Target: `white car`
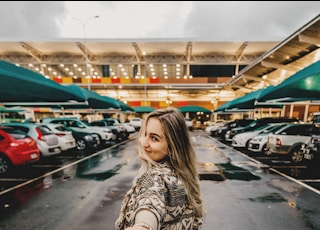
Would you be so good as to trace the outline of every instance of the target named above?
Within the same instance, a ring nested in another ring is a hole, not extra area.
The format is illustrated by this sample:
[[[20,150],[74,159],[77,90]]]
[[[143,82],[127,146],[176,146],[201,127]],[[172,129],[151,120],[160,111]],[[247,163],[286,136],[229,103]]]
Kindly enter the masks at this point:
[[[128,134],[129,133],[130,134],[136,132],[135,128],[131,123],[127,122],[125,123],[119,123],[124,126]]]
[[[303,161],[303,155],[299,152],[302,144],[306,143],[310,138],[310,129],[313,124],[288,124],[275,132],[276,133],[269,134],[267,144],[268,151],[267,153],[268,155],[275,154],[286,156],[292,162],[297,163]]]
[[[193,129],[193,123],[191,119],[192,118],[185,118],[185,121],[187,126],[190,131],[194,130]]]
[[[60,124],[53,124],[49,123],[47,124],[46,124],[53,133],[58,136],[60,147],[62,151],[66,151],[70,149],[72,149],[76,147],[76,141],[72,134],[72,132],[67,130],[64,125]]]
[[[99,143],[101,144],[105,144],[112,141],[113,134],[111,130],[109,128],[103,127],[92,126],[76,118],[67,118],[61,117],[59,118],[46,118],[42,119],[42,123],[47,123],[62,124],[67,127],[68,127],[77,131],[84,131],[90,133],[96,134],[98,135],[100,140]]]
[[[142,124],[142,119],[140,118],[132,118],[129,123],[133,125],[135,129],[135,130],[139,130]]]
[[[54,134],[52,132],[45,124],[29,123],[3,123],[2,125],[6,126],[13,127],[26,133],[33,138],[36,142],[41,154],[41,157],[47,157],[61,153],[61,149],[59,143],[58,137]]]
[[[249,141],[254,137],[259,134],[264,133],[268,133],[270,129],[271,129],[276,125],[279,123],[273,123],[263,126],[260,127],[256,129],[255,130],[237,134],[232,138],[232,146],[236,148],[248,148],[249,146]]]
[[[248,146],[248,150],[252,152],[266,154],[267,150],[267,148],[266,144],[268,139],[268,135],[271,133],[273,133],[285,126],[287,124],[284,124],[280,123],[276,125],[271,129],[267,131],[269,132],[263,132],[259,134],[258,134],[250,140]]]
[[[218,130],[219,127],[223,126],[226,122],[225,120],[217,120],[217,121],[213,123],[210,125],[209,125],[205,128],[205,132],[210,135],[214,132]]]

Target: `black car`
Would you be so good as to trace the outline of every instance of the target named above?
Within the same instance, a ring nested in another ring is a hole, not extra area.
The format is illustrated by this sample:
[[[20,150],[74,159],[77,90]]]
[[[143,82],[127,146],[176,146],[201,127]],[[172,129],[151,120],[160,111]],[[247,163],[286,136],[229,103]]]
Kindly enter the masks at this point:
[[[76,141],[76,149],[81,151],[84,150],[89,150],[98,147],[100,144],[100,140],[98,135],[93,133],[83,132],[85,131],[80,131],[64,126],[66,129],[67,130],[72,132],[72,134]]]
[[[231,121],[220,127],[219,128],[216,135],[223,140],[227,139],[226,138],[225,136],[228,131],[234,128],[238,127],[242,127],[247,125],[251,123],[255,119],[237,119],[233,121]]]

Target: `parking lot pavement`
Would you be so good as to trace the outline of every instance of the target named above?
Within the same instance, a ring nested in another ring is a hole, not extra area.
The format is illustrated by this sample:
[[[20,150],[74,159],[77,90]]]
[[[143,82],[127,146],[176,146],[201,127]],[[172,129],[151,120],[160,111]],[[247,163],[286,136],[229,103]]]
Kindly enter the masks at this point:
[[[203,154],[206,152],[214,156],[211,162],[215,164],[216,172],[220,172],[220,177],[216,175],[212,177],[207,175],[201,178],[201,186],[202,196],[206,205],[207,215],[205,219],[203,229],[300,229],[320,229],[320,221],[318,217],[320,213],[320,198],[319,194],[311,190],[302,183],[291,178],[276,174],[265,165],[237,151],[210,137],[206,140],[201,136],[201,144],[196,148],[197,152]],[[203,145],[211,146],[204,149]]]
[[[280,229],[300,230],[305,229],[320,229],[320,204],[319,193],[311,190],[302,183],[291,178],[278,174],[264,165],[210,137],[200,130],[194,130],[191,134],[199,162],[199,166],[201,193],[207,212],[202,229],[207,230],[217,229],[221,230],[246,229]],[[119,214],[121,203],[124,195],[130,187],[133,179],[139,167],[139,160],[137,156],[137,142],[133,139],[115,149],[101,153],[78,164],[72,164],[69,169],[66,165],[59,178],[48,174],[41,183],[37,183],[34,188],[23,189],[12,194],[15,198],[20,197],[19,203],[12,203],[16,206],[7,205],[6,212],[0,214],[0,229],[20,230],[43,229],[49,230],[72,229],[84,230],[89,229],[114,230],[114,223]]]

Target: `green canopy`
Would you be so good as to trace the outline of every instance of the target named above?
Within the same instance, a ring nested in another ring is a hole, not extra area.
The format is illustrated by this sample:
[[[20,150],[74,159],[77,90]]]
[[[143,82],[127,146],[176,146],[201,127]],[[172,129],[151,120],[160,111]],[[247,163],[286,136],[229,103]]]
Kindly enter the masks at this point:
[[[135,110],[131,107],[125,103],[119,100],[116,101],[118,102],[120,106],[120,110],[123,112],[135,112]],[[103,95],[102,97],[104,97]]]
[[[83,98],[70,92],[63,86],[57,83],[52,80],[46,78],[42,75],[22,67],[19,67],[11,63],[0,60],[0,103],[11,103],[15,102],[39,104],[43,102],[49,103],[64,102],[74,103],[76,101],[83,101]]]
[[[153,111],[157,109],[156,108],[149,106],[137,106],[132,108],[136,111],[134,112],[141,113],[148,113]]]
[[[179,111],[183,113],[186,112],[200,112],[211,113],[211,111],[203,107],[199,106],[195,106],[191,105],[193,106],[182,106],[177,109],[181,110]]]
[[[79,104],[69,105],[65,105],[64,108],[67,109],[80,109],[84,108],[99,109],[120,109],[120,103],[115,99],[106,96],[102,96],[92,91],[85,89],[74,84],[70,84],[72,85],[65,86],[68,90],[79,97],[83,100],[87,102],[87,105]]]
[[[26,110],[21,109],[17,109],[7,108],[3,106],[0,106],[0,113],[16,113],[23,112]]]
[[[264,91],[273,89],[275,87],[273,86],[269,86],[268,88],[256,90],[256,91],[249,93],[241,97],[235,99],[224,104],[215,110],[214,112],[226,112],[226,111],[230,112],[238,110],[244,111],[242,110],[251,110],[255,108],[260,108],[264,107],[271,108],[280,108],[284,105],[280,104],[274,105],[271,104],[263,105],[256,104],[256,98],[264,92]]]
[[[274,102],[286,102],[303,101],[320,100],[320,61],[318,61],[313,64],[303,69],[285,80],[280,84],[271,89],[266,90],[257,97],[257,102]]]

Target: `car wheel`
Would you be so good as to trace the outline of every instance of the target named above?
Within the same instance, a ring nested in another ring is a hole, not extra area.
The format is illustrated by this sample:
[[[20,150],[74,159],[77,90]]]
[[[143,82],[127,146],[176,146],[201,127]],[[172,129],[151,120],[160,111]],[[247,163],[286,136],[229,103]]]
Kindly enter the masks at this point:
[[[102,138],[99,134],[95,133],[94,134],[98,136],[99,140],[99,145],[103,145],[105,143],[102,142]]]
[[[4,174],[8,172],[11,168],[11,166],[12,166],[10,161],[6,156],[2,155],[0,155],[0,174]]]
[[[263,146],[263,151],[265,155],[270,156],[272,155],[272,152],[270,151],[269,150],[266,145],[264,148]]]
[[[300,147],[296,147],[292,149],[289,154],[291,162],[298,163],[302,162],[303,160],[303,153],[300,149]]]
[[[87,145],[86,141],[82,139],[80,139],[76,141],[76,146],[77,150],[82,150],[86,149]]]
[[[249,143],[251,139],[250,139],[246,142],[245,147],[247,151],[249,148]]]

